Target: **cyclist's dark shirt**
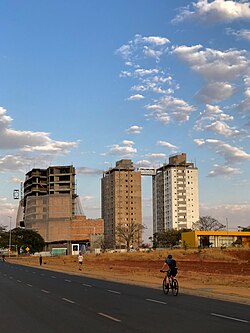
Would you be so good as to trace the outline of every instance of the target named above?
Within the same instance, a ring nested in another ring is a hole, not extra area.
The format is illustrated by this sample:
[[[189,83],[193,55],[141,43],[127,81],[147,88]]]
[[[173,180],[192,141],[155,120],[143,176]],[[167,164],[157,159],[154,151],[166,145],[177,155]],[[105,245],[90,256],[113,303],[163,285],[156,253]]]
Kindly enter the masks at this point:
[[[168,265],[171,270],[175,268],[176,268],[176,261],[173,259],[166,259],[165,263]]]

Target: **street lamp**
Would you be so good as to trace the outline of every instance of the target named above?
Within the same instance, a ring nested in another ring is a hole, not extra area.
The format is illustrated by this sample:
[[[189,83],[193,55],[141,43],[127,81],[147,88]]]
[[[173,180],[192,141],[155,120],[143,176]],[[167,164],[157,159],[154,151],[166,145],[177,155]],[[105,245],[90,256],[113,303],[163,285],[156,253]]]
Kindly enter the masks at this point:
[[[10,258],[11,246],[11,225],[12,217],[10,216],[8,216],[10,220],[10,224],[9,235],[9,256]]]

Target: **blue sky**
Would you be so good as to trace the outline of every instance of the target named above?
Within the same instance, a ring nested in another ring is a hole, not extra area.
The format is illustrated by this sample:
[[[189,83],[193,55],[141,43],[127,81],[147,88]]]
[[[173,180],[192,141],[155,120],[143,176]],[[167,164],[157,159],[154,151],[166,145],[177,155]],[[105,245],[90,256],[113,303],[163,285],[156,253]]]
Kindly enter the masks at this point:
[[[249,139],[250,117],[250,1],[216,0],[212,1],[118,0],[73,0],[13,1],[1,0],[0,5],[0,165],[0,223],[8,226],[8,216],[15,218],[17,203],[12,197],[13,189],[19,188],[25,177],[25,173],[34,167],[46,168],[50,165],[73,164],[77,170],[77,190],[87,217],[100,217],[100,181],[103,170],[115,165],[115,161],[124,158],[131,158],[137,166],[158,166],[168,161],[169,155],[179,152],[186,152],[188,161],[193,161],[199,169],[200,214],[213,216],[223,223],[227,220],[230,229],[249,225],[250,205],[250,175],[249,170],[250,152]],[[151,178],[143,178],[143,222],[148,226],[147,235],[152,231]]]

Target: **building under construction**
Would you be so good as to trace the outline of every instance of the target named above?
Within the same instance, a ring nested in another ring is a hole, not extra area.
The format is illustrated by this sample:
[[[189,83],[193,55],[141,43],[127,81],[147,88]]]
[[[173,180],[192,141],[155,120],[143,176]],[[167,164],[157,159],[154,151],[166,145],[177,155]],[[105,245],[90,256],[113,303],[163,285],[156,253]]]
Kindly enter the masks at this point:
[[[104,236],[106,245],[110,248],[118,248],[125,245],[125,241],[117,237],[117,228],[121,227],[125,229],[131,227],[131,225],[138,226],[142,226],[141,192],[141,172],[136,171],[131,160],[124,159],[117,162],[115,167],[108,170],[103,173],[103,177],[101,181],[102,201],[102,217],[104,221]],[[135,247],[140,247],[142,240],[142,228],[138,228],[138,232],[132,238],[132,245]]]
[[[103,219],[87,219],[83,212],[78,195],[76,194],[75,177],[75,168],[72,166],[52,166],[46,169],[33,169],[26,174],[23,190],[23,196],[20,202],[19,209],[19,216],[17,222],[17,226],[22,226],[28,229],[36,230],[44,239],[47,244],[61,244],[67,242],[81,242],[85,243],[89,242],[93,234],[98,235],[103,233]]]

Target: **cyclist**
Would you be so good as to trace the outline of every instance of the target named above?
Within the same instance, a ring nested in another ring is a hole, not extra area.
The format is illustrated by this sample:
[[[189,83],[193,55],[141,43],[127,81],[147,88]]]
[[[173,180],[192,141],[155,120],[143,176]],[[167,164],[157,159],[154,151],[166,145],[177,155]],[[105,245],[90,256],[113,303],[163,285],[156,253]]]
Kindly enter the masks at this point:
[[[160,271],[163,272],[166,265],[170,268],[166,271],[166,273],[168,277],[172,276],[176,276],[177,274],[176,260],[174,260],[171,254],[169,254],[164,263]]]

